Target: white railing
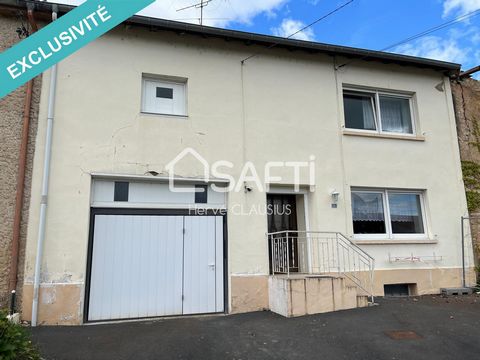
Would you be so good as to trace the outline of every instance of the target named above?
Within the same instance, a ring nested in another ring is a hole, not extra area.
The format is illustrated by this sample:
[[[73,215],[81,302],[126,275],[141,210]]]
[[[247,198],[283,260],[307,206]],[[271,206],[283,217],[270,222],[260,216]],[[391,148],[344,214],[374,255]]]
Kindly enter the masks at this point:
[[[374,259],[367,253],[361,249],[342,234],[337,232],[293,231],[284,231],[267,234],[270,246],[271,268],[272,274],[285,274],[289,276],[293,274],[326,275],[333,275],[338,274],[346,277],[358,287],[365,295],[370,296],[373,303],[373,291]]]

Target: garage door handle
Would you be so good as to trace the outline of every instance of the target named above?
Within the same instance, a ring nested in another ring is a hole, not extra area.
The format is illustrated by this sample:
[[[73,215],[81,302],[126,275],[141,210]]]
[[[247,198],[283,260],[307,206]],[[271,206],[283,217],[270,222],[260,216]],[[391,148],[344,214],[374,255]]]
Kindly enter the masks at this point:
[[[216,268],[215,267],[215,264],[208,264],[208,266],[212,269]]]

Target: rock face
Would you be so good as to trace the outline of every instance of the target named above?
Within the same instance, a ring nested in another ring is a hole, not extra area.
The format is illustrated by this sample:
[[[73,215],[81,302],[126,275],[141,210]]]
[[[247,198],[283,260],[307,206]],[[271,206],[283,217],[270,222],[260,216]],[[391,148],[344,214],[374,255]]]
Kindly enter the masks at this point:
[[[464,180],[471,219],[471,227],[477,259],[480,258],[480,82],[470,78],[460,80],[454,80],[451,84],[456,116],[457,130],[461,156]]]
[[[480,82],[470,78],[459,81],[452,81],[452,90],[455,108],[458,136],[462,161],[471,161],[480,164]]]
[[[11,243],[12,237],[19,155],[23,122],[23,114],[26,86],[23,86],[0,100],[0,217],[1,221],[0,230],[0,307],[5,306],[9,301],[8,281],[11,256]],[[26,229],[28,216],[33,158],[38,119],[38,112],[40,96],[41,77],[35,78],[31,114],[26,173],[21,228],[19,269],[17,294],[20,295],[25,248]],[[20,17],[14,12],[0,12],[0,52],[4,51],[20,41],[17,29],[22,27],[22,22],[27,28],[28,24],[25,18]]]

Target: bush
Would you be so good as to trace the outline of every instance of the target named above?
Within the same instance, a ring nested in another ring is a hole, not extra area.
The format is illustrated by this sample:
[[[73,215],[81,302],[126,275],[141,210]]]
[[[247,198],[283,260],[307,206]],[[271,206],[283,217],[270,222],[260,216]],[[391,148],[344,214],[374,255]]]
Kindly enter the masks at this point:
[[[14,324],[7,320],[7,313],[3,311],[0,311],[0,360],[39,360],[40,356],[37,350],[30,340],[30,336],[26,329],[19,325]]]

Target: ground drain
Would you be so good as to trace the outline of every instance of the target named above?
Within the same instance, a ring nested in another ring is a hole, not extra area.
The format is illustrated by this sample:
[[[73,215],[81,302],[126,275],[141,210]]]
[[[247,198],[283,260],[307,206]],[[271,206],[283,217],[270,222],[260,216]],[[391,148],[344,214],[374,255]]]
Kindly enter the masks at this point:
[[[422,336],[413,331],[405,331],[402,330],[398,331],[386,331],[385,334],[389,337],[394,340],[405,340],[422,339]]]

